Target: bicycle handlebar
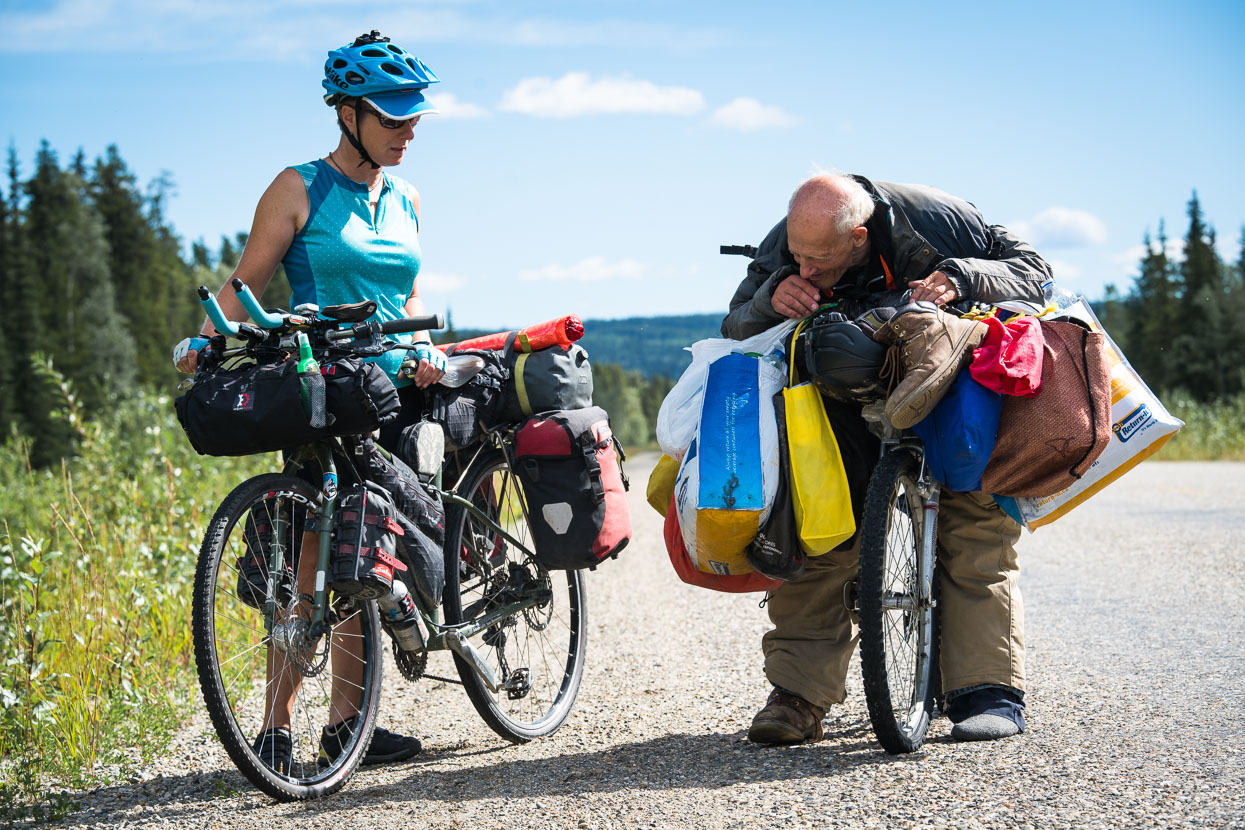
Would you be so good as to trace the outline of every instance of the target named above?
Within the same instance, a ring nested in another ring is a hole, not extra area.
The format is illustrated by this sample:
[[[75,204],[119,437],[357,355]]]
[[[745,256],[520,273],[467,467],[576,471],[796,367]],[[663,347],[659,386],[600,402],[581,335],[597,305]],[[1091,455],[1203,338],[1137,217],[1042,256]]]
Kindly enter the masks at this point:
[[[205,286],[199,286],[198,291],[200,302],[218,333],[228,336],[237,336],[239,332],[238,324],[226,318],[214,296]]]
[[[248,286],[236,277],[231,280],[231,284],[242,306],[256,323],[263,328],[274,329],[280,326],[283,322],[282,315],[268,312],[262,308]]]
[[[393,320],[381,323],[363,323],[325,332],[326,339],[332,342],[364,336],[375,331],[382,335],[410,333],[418,331],[442,329],[446,326],[445,316],[439,313]],[[265,329],[277,329],[287,322],[286,315],[266,311],[261,307],[251,291],[240,279],[234,278],[231,284],[243,308],[258,325]],[[199,300],[218,333],[232,337],[238,336],[240,332],[247,330],[248,337],[257,330],[248,324],[235,322],[226,317],[215,297],[205,285],[198,288]]]

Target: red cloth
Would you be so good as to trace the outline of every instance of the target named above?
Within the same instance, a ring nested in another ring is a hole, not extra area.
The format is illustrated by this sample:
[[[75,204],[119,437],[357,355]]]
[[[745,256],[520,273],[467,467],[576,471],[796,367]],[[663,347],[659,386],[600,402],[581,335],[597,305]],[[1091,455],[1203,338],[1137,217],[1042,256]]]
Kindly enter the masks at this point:
[[[983,320],[989,330],[974,353],[969,369],[972,378],[990,390],[1006,395],[1028,398],[1038,395],[1041,387],[1044,340],[1037,317],[1021,316],[1005,323],[993,317]]]

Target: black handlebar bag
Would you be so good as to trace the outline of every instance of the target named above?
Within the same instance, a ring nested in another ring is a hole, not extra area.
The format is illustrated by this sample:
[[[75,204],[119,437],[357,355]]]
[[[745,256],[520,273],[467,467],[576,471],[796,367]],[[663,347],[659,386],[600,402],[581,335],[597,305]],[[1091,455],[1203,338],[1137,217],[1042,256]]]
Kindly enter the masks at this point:
[[[312,428],[300,402],[297,361],[289,359],[277,363],[253,364],[237,368],[221,369],[197,378],[193,386],[175,400],[176,414],[193,447],[201,454],[216,456],[241,456],[289,449],[327,437],[369,433],[398,415],[400,404],[392,382],[380,367],[351,356],[325,363],[320,369],[325,381],[328,424],[322,428]]]
[[[517,432],[515,443],[515,469],[525,495],[537,558],[542,566],[553,571],[593,568],[606,558],[615,557],[629,542],[632,531],[626,495],[627,484],[616,449],[621,450],[610,428],[608,414],[598,406],[583,409],[545,412],[528,419]]]

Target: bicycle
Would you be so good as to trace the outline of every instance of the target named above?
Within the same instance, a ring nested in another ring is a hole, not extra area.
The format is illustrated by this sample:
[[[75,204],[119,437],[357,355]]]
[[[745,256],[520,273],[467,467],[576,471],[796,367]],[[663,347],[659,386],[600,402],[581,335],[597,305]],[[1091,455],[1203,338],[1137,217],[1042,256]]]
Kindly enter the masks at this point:
[[[881,411],[882,404],[870,404],[862,413],[882,442],[880,458],[869,481],[860,528],[860,570],[857,593],[860,634],[860,655],[866,700],[873,731],[883,748],[893,754],[912,753],[925,741],[940,688],[937,653],[936,534],[940,486],[927,469],[922,441],[889,425]]]
[[[392,652],[400,673],[412,683],[424,675],[429,651],[451,650],[459,677],[461,683],[482,719],[499,735],[517,744],[552,733],[567,719],[580,685],[586,641],[586,596],[579,571],[547,571],[536,560],[523,495],[512,472],[514,423],[489,429],[477,444],[446,456],[454,480],[446,486],[440,470],[428,486],[446,504],[443,614],[411,591],[418,617],[402,634],[381,621],[376,600],[343,595],[330,587],[330,542],[335,524],[338,462],[348,466],[367,435],[348,435],[314,441],[288,453],[283,472],[262,474],[239,484],[223,501],[208,525],[199,556],[194,589],[193,636],[198,675],[208,714],[230,758],[251,784],[280,801],[322,798],[342,788],[367,753],[379,705],[383,654],[382,627],[395,639]],[[212,346],[216,362],[234,359],[264,360],[285,352],[303,335],[321,362],[343,355],[376,355],[390,349],[414,347],[385,340],[385,335],[443,327],[440,314],[376,324],[351,305],[292,313],[264,311],[244,284],[234,279],[233,289],[256,325],[228,322],[207,288],[199,288],[200,298],[219,333]],[[271,748],[255,737],[273,722],[278,706],[289,707],[291,762],[274,768]],[[324,473],[320,489],[295,473],[312,460]],[[248,556],[261,562],[258,572],[245,573],[240,566]],[[243,340],[241,347],[226,349],[225,335]],[[340,721],[347,734],[321,731]],[[315,530],[302,529],[313,516]]]

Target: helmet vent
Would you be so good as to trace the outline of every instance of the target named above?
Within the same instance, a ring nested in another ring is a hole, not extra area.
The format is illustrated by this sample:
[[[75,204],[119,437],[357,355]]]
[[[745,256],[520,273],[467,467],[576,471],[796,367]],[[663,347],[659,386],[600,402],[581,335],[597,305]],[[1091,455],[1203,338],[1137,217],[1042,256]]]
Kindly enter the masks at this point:
[[[340,69],[345,67],[349,64],[344,59],[338,58],[333,63],[333,68]]]
[[[406,74],[406,71],[404,67],[389,62],[385,62],[380,65],[381,69],[382,69],[390,74],[400,76]]]
[[[346,73],[345,80],[350,84],[355,84],[355,85],[363,83],[365,81],[365,77],[356,72],[351,71]]]
[[[379,49],[366,49],[359,53],[360,55],[365,57],[382,58],[388,57],[387,53]]]
[[[397,45],[390,44],[387,48],[396,55],[401,55],[403,51],[400,47],[396,46]]]

